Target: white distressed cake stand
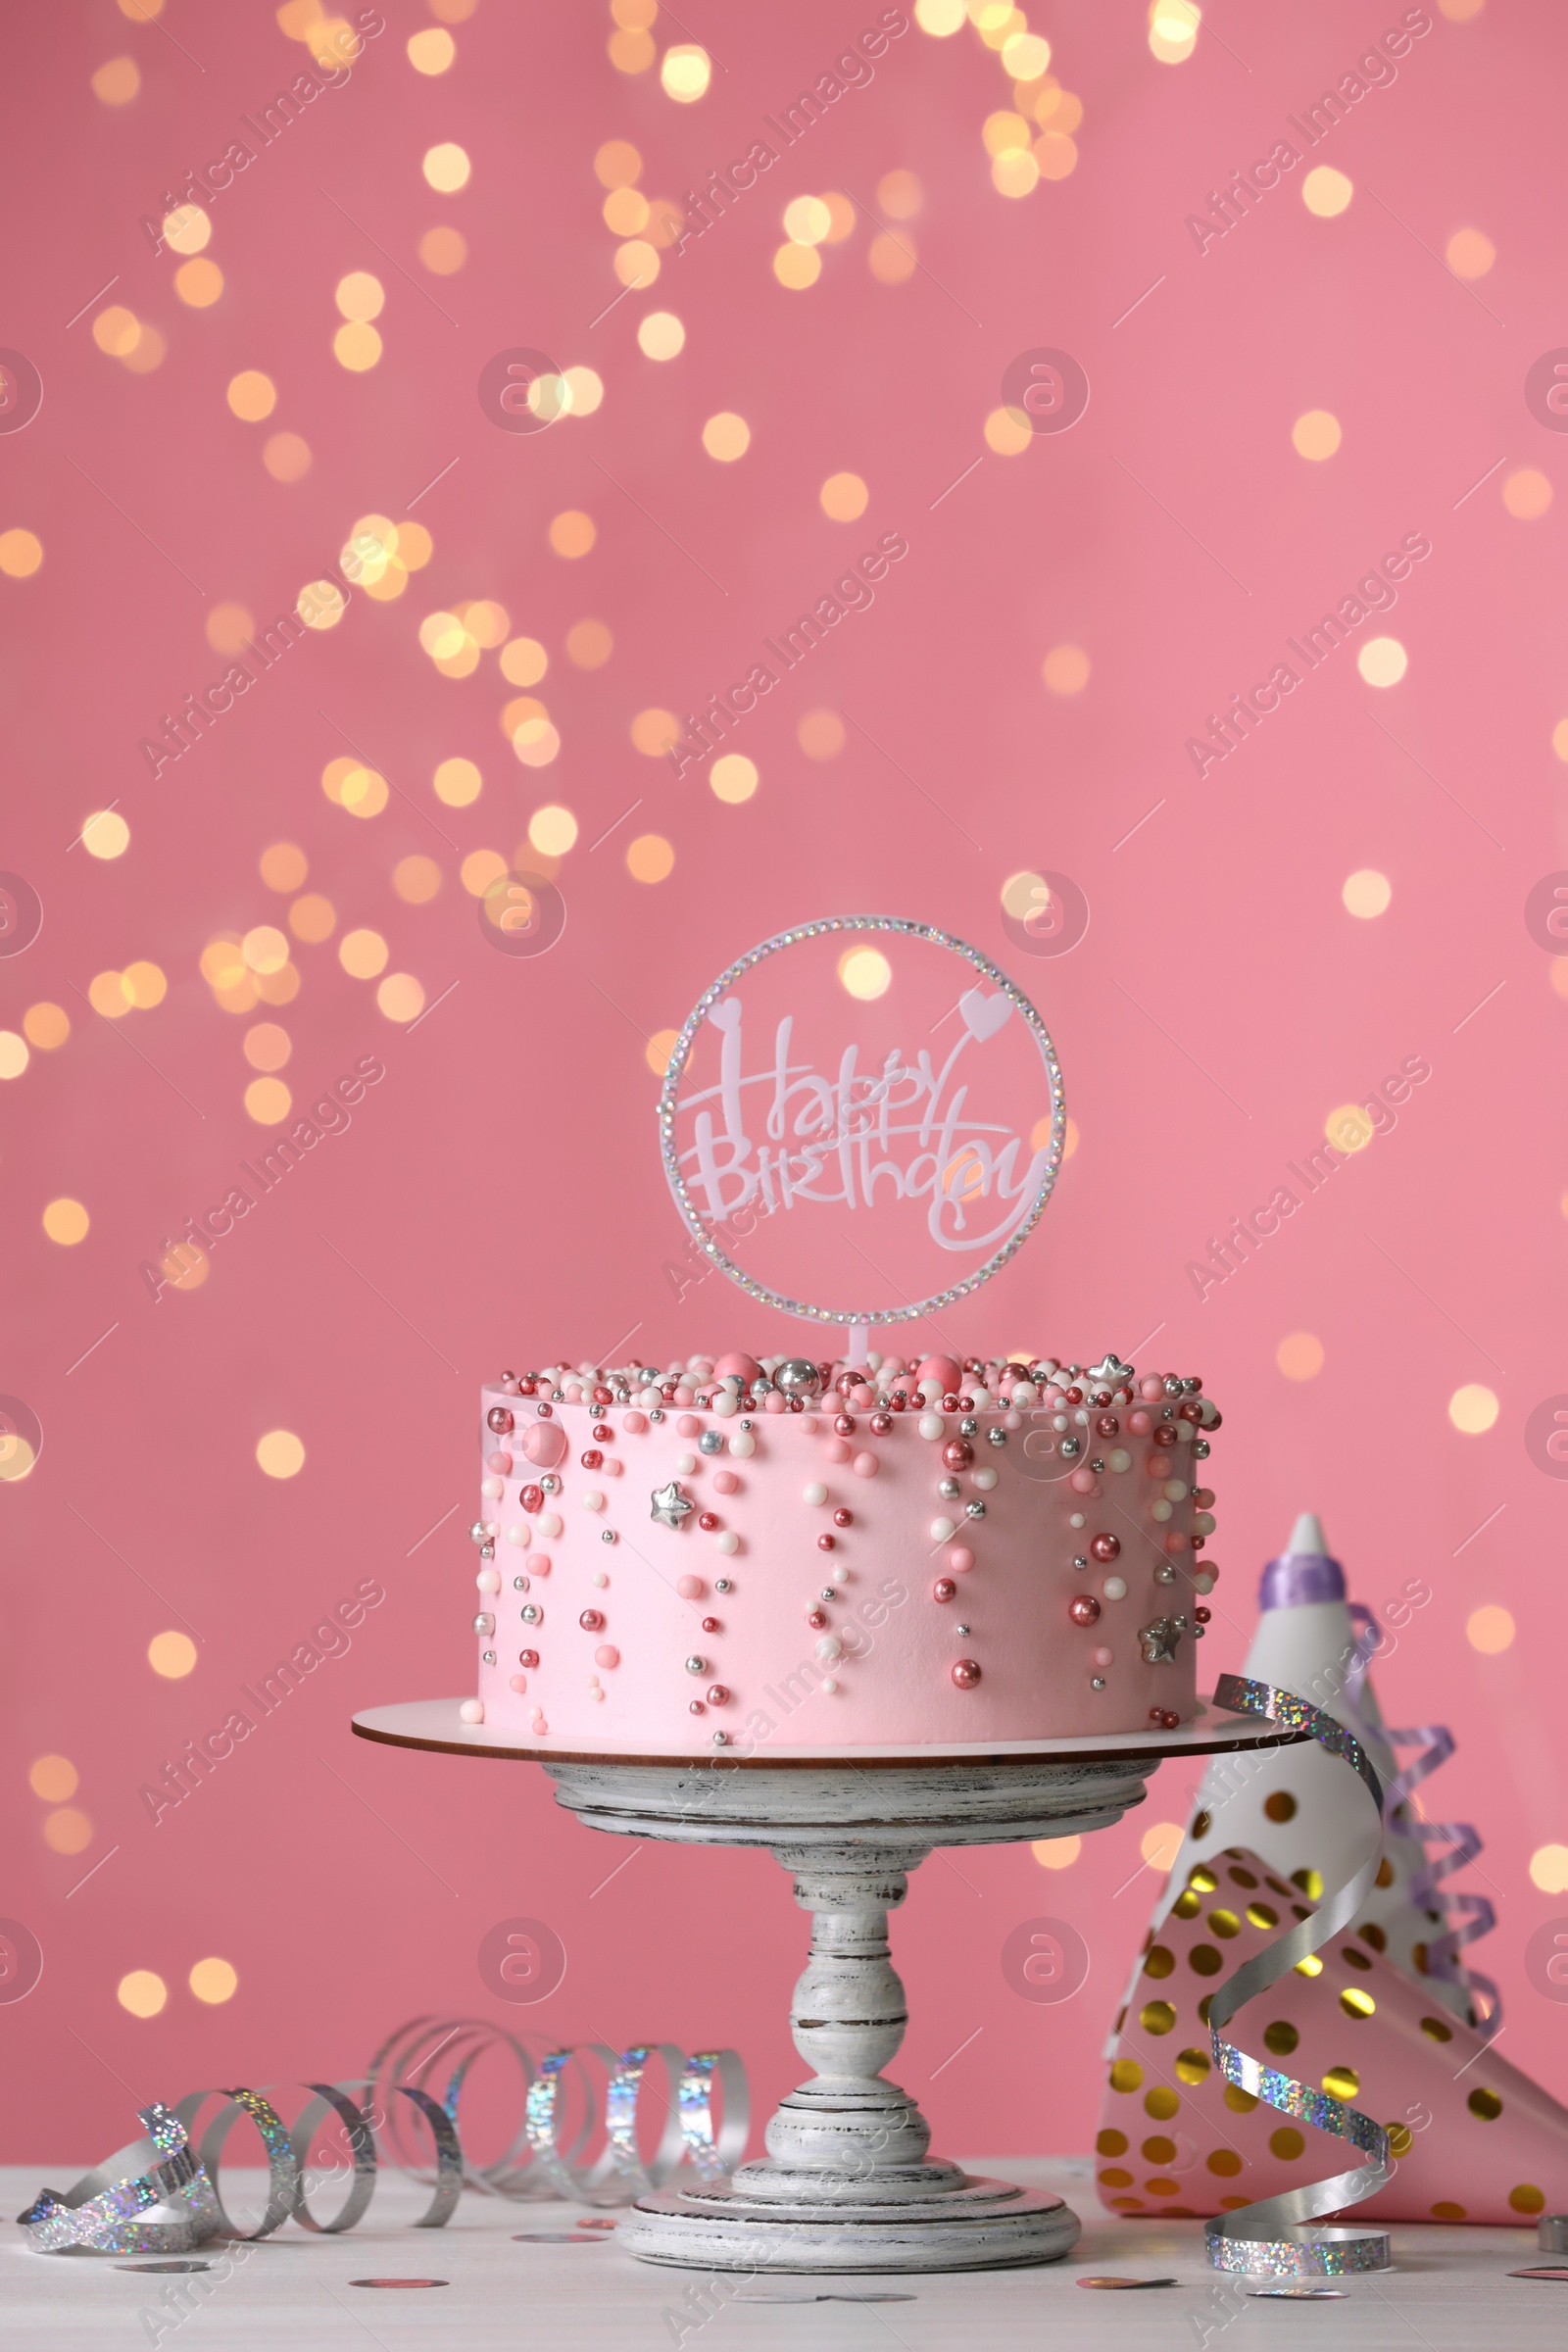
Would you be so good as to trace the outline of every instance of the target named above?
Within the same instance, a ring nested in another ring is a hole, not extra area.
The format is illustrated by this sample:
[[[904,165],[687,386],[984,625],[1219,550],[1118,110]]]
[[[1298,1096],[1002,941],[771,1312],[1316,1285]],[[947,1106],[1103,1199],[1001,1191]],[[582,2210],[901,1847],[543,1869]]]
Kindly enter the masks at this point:
[[[1291,1743],[1305,1735],[1206,1710],[1180,1730],[1033,1744],[894,1748],[830,1758],[817,1751],[771,1748],[765,1758],[578,1754],[525,1746],[461,1722],[457,1699],[373,1708],[353,1718],[358,1736],[397,1746],[541,1763],[556,1783],[557,1801],[598,1831],[689,1843],[765,1846],[794,1877],[796,1900],[813,1915],[810,1956],[796,1988],[791,2023],[795,2045],[814,2075],[783,2100],[764,2132],[768,2156],[742,2166],[728,2182],[644,2196],[617,2232],[618,2241],[645,2261],[713,2271],[902,2273],[1018,2267],[1061,2258],[1080,2235],[1079,2219],[1056,2197],[964,2175],[955,2164],[926,2160],[931,2132],[914,2099],[881,2074],[901,2044],[908,2018],[903,1985],[889,1959],[888,1913],[904,1899],[908,1873],[935,1848],[1082,1835],[1110,1826],[1144,1798],[1147,1779],[1161,1760]]]

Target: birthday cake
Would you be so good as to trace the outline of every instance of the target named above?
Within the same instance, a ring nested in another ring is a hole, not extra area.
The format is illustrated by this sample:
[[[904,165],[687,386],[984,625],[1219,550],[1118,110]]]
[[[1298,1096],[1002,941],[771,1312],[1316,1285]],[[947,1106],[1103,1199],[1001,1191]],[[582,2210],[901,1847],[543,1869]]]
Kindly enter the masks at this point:
[[[1175,1728],[1195,1715],[1195,1660],[1217,1569],[1200,1551],[1214,1526],[1206,1461],[1219,1416],[1198,1378],[1138,1373],[1111,1354],[1095,1365],[902,1356],[868,1350],[858,1364],[767,1356],[695,1357],[669,1369],[555,1367],[501,1377],[481,1390],[475,1696],[462,1703],[463,1720],[561,1753],[765,1757],[771,1752],[1022,1742]]]

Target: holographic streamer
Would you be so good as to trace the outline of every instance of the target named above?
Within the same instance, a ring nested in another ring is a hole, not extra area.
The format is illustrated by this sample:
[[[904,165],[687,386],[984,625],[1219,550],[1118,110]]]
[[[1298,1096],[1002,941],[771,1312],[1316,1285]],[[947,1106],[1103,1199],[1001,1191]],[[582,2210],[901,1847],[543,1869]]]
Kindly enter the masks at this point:
[[[63,2193],[46,2187],[18,2219],[38,2252],[63,2253],[78,2247],[114,2253],[182,2254],[221,2229],[220,2213],[205,2171],[189,2144],[186,2126],[174,2112],[157,2102],[138,2112],[146,2136],[116,2152]]]
[[[688,2158],[701,2180],[709,2183],[728,2177],[743,2160],[750,2128],[750,2089],[744,2063],[733,2049],[694,2053],[680,2078],[679,2098],[682,2130]],[[722,2090],[723,2120],[718,2132],[714,2133],[712,2094],[715,2077]]]
[[[299,2192],[299,2167],[286,2126],[267,2098],[255,2090],[239,2087],[229,2090],[200,2090],[185,2095],[172,2111],[189,2132],[202,2107],[211,2096],[224,2102],[207,2128],[198,2150],[198,2160],[210,2182],[218,2230],[235,2241],[258,2241],[270,2235],[294,2212]],[[232,2126],[243,2112],[251,2118],[263,2141],[269,2161],[269,2201],[260,2223],[248,2232],[233,2222],[222,2204],[220,2182],[222,2151]]]
[[[1389,2268],[1388,2232],[1309,2227],[1323,2217],[1378,2193],[1391,2176],[1386,2129],[1353,2107],[1259,2062],[1223,2037],[1222,2030],[1246,2003],[1274,1984],[1349,1926],[1373,1886],[1381,1855],[1384,1795],[1378,1777],[1355,1734],[1303,1698],[1262,1681],[1225,1674],[1215,1684],[1217,1708],[1268,1719],[1306,1735],[1347,1763],[1362,1782],[1376,1808],[1378,1829],[1363,1862],[1348,1883],[1327,1894],[1316,1909],[1229,1975],[1210,1997],[1208,2019],[1215,2064],[1226,2081],[1286,2115],[1303,2119],[1365,2154],[1370,2161],[1317,2182],[1305,2183],[1207,2222],[1208,2261],[1218,2270],[1282,2278],[1329,2276]]]

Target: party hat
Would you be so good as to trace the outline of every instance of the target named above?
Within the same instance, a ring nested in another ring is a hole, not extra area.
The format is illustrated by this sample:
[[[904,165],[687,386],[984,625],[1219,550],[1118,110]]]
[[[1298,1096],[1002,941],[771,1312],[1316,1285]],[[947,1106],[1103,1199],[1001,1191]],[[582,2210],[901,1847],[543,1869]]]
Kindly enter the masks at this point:
[[[1225,2037],[1267,2068],[1350,2105],[1388,2130],[1393,2167],[1390,2184],[1354,2210],[1353,2219],[1523,2224],[1542,2212],[1568,2210],[1568,2111],[1496,2053],[1487,2034],[1456,2018],[1434,1997],[1439,1988],[1391,1965],[1372,1920],[1364,1916],[1235,2013]],[[1160,1929],[1152,1933],[1117,2031],[1097,2141],[1097,2175],[1102,2203],[1128,2216],[1212,2215],[1345,2172],[1360,2156],[1343,2140],[1224,2082],[1212,2060],[1207,2008],[1216,1985],[1312,1909],[1296,1886],[1252,1852],[1234,1846],[1193,1863]]]
[[[1193,1864],[1229,1845],[1246,1845],[1312,1900],[1349,1879],[1362,1857],[1365,1833],[1363,1804],[1342,1762],[1314,1743],[1214,1758],[1205,1773],[1192,1820],[1155,1917],[1157,1928]],[[1393,1790],[1398,1768],[1365,1666],[1370,1642],[1358,1633],[1341,1563],[1330,1554],[1321,1522],[1314,1513],[1298,1515],[1287,1548],[1263,1569],[1259,1595],[1261,1614],[1243,1673],[1302,1696],[1355,1732],[1387,1791]],[[1425,1984],[1427,1994],[1457,2017],[1473,2022],[1476,2013],[1464,1983],[1429,1973],[1433,1945],[1451,1932],[1448,1917],[1433,1898],[1424,1844],[1416,1836],[1396,1834],[1406,1817],[1403,1809],[1392,1812],[1377,1883],[1362,1911],[1381,1952]]]

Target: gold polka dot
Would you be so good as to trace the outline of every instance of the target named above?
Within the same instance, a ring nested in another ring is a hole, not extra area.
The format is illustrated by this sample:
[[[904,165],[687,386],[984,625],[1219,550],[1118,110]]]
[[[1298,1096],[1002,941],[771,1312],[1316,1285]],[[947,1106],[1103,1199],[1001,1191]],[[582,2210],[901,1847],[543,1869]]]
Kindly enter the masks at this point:
[[[1205,1864],[1198,1864],[1189,1873],[1188,1885],[1201,1893],[1213,1892],[1217,1887],[1218,1882],[1214,1872]]]
[[[1235,1938],[1240,1933],[1240,1921],[1235,1913],[1227,1909],[1217,1909],[1209,1913],[1207,1924],[1210,1932],[1223,1939]]]
[[[1109,2074],[1109,2082],[1112,2090],[1122,2093],[1133,2093],[1141,2086],[1143,2080],[1143,2069],[1135,2060],[1119,2059],[1112,2063]]]
[[[1293,2161],[1300,2157],[1304,2149],[1305,2143],[1303,2134],[1293,2127],[1284,2127],[1273,2132],[1270,2135],[1268,2144],[1272,2153],[1283,2160]]]
[[[1179,2112],[1180,2102],[1178,2094],[1170,2088],[1162,2086],[1147,2092],[1144,2102],[1145,2110],[1154,2121],[1168,2121]]]
[[[1396,2157],[1401,2157],[1407,2154],[1413,2144],[1413,2135],[1408,2128],[1401,2123],[1391,2123],[1386,2127],[1391,2154]]]
[[[1096,2145],[1097,2152],[1102,2156],[1114,2157],[1126,2153],[1129,2143],[1126,2133],[1114,2129],[1103,2129],[1097,2134]]]
[[[1299,2034],[1295,2025],[1285,2020],[1276,2020],[1266,2026],[1262,2037],[1266,2048],[1275,2055],[1288,2056],[1298,2046]]]
[[[1144,2031],[1152,2035],[1159,2036],[1169,2033],[1176,2023],[1176,2011],[1168,2001],[1154,2000],[1144,2004],[1139,2014],[1139,2024]]]
[[[1243,2168],[1243,2159],[1236,2151],[1226,2148],[1218,2148],[1210,2152],[1206,2159],[1206,2169],[1213,2175],[1223,2178],[1235,2177]]]
[[[1208,2053],[1195,2046],[1184,2049],[1178,2053],[1174,2063],[1174,2070],[1179,2080],[1190,2084],[1200,2082],[1206,2078],[1211,2069],[1211,2060]]]
[[[1446,2222],[1463,2222],[1467,2217],[1467,2210],[1463,2205],[1453,2201],[1443,2200],[1433,2204],[1430,2210],[1432,2218]]]
[[[1188,1963],[1195,1973],[1204,1977],[1217,1975],[1224,1966],[1222,1955],[1214,1946],[1204,1943],[1199,1943],[1190,1948],[1188,1955]]]
[[[1337,2066],[1330,2069],[1321,2079],[1322,2088],[1332,2096],[1342,2100],[1351,2100],[1359,2094],[1360,2081],[1357,2069],[1344,2066]]]
[[[1178,1896],[1172,1907],[1173,1916],[1185,1920],[1190,1919],[1198,1915],[1201,1907],[1201,1900],[1196,1889],[1189,1886]]]
[[[1159,1944],[1153,1944],[1145,1957],[1144,1974],[1156,1980],[1169,1977],[1175,1969],[1175,1958],[1169,1948]]]
[[[1304,1867],[1291,1874],[1293,1883],[1313,1902],[1321,1899],[1323,1888],[1322,1875],[1313,1868]]]
[[[1481,2120],[1490,2121],[1496,2120],[1503,2112],[1503,2101],[1495,2091],[1485,2087],[1478,2087],[1470,2092],[1467,2103],[1470,2112]]]
[[[1544,2210],[1545,2199],[1543,2190],[1533,2184],[1519,2184],[1509,2190],[1508,2205],[1515,2211],[1528,2215],[1538,2214]]]

